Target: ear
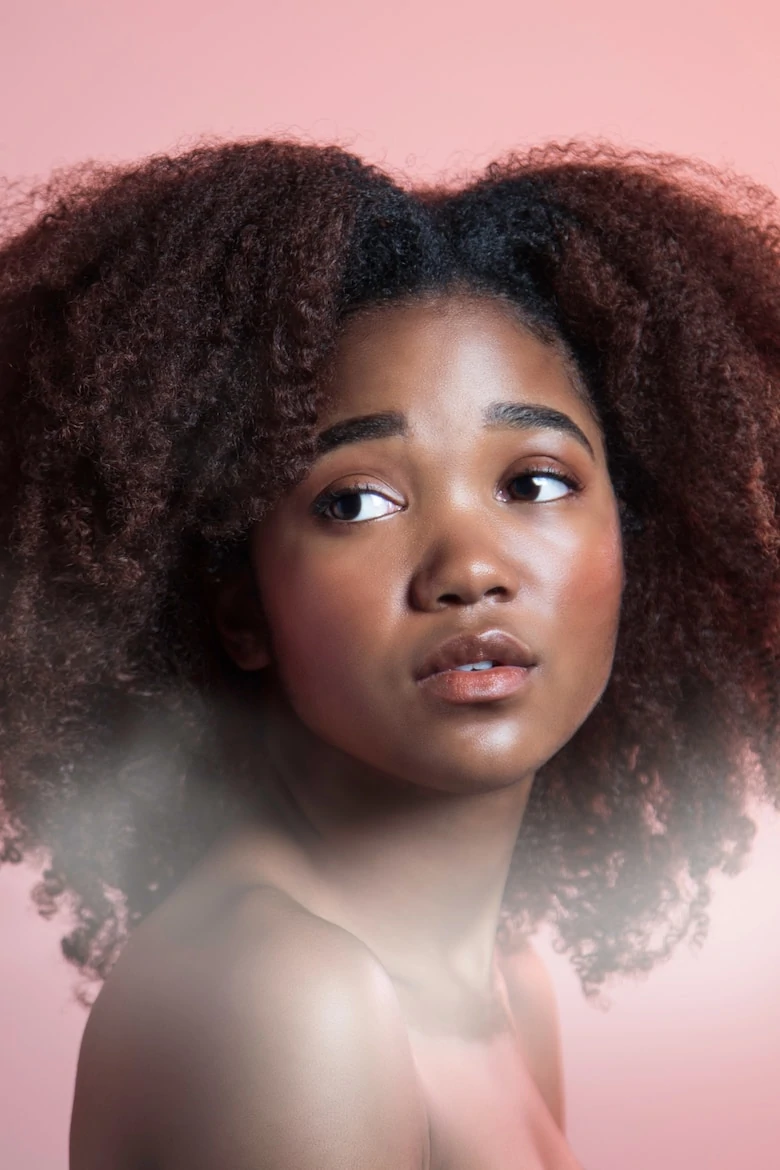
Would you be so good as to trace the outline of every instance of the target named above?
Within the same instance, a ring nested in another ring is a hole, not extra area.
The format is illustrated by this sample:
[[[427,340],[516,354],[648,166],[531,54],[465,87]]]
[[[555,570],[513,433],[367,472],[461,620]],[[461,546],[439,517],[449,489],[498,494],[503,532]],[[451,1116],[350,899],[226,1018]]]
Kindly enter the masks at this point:
[[[260,597],[254,580],[251,564],[230,571],[208,584],[209,606],[220,642],[232,661],[242,670],[253,671],[261,669],[271,663],[270,639]]]

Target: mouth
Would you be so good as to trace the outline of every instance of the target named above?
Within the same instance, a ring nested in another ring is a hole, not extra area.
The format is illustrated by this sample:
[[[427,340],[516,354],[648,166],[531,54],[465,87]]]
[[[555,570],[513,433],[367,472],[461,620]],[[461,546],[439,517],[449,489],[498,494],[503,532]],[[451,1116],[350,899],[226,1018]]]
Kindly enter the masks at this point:
[[[465,674],[484,674],[505,668],[526,670],[536,665],[536,661],[529,647],[507,631],[491,629],[484,631],[457,635],[441,643],[425,657],[415,674],[416,681],[422,681],[434,675],[454,671]]]
[[[516,694],[527,686],[537,662],[530,648],[506,631],[491,629],[485,631],[458,635],[439,644],[422,662],[415,675],[418,684],[425,693],[452,703],[476,703],[489,702]]]

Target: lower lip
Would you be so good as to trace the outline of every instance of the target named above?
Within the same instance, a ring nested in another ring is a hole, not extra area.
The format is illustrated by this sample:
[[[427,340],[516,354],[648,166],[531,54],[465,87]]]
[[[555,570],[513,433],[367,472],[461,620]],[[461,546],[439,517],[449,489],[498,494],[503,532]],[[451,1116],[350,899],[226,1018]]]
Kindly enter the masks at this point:
[[[533,667],[500,666],[476,671],[463,671],[452,669],[436,673],[419,680],[419,684],[427,692],[454,703],[488,702],[515,694],[527,684]]]

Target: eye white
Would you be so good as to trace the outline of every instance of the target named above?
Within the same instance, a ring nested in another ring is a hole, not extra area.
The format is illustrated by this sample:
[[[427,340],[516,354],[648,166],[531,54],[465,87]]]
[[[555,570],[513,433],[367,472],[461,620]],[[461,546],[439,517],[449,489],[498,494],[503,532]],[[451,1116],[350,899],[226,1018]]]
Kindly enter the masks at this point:
[[[536,496],[527,502],[546,502],[563,497],[571,492],[570,486],[561,480],[551,475],[541,474],[526,476],[518,476],[517,479],[528,479],[536,486],[544,485]]]
[[[346,520],[336,517],[346,523],[354,523],[375,518],[379,516],[388,514],[391,509],[399,507],[386,497],[377,492],[361,489],[349,493],[349,498],[356,497],[360,498],[361,502],[361,514],[363,511],[362,502],[366,497],[370,497],[382,504],[388,505],[388,509],[383,512],[375,509],[368,515],[351,516]]]

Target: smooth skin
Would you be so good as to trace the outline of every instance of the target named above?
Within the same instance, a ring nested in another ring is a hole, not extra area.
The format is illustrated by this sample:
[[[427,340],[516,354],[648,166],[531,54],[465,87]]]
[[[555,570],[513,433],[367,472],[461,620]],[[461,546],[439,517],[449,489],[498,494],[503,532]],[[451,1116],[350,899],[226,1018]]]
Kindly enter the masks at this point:
[[[256,763],[253,814],[227,835],[131,939],[90,1015],[79,1066],[71,1139],[71,1170],[288,1170],[526,1170],[577,1166],[565,1142],[557,1023],[549,980],[531,948],[508,957],[495,944],[502,893],[535,772],[571,738],[604,693],[613,661],[623,585],[620,523],[598,418],[565,353],[527,330],[511,307],[494,298],[449,295],[371,310],[350,320],[341,337],[332,387],[317,429],[334,440],[351,419],[394,413],[396,426],[327,446],[305,477],[251,532],[251,568],[217,587],[213,615],[226,651],[243,671],[259,672],[264,698],[236,721],[236,739]],[[446,637],[486,627],[508,630],[531,648],[537,664],[524,691],[490,703],[455,705],[424,693],[413,676],[421,660]],[[88,1113],[115,1052],[123,1054],[122,1088],[102,1139]],[[532,426],[484,424],[497,402],[545,409]],[[125,1161],[107,1162],[106,1147],[124,1134]],[[323,499],[334,488],[353,493],[335,502]]]

